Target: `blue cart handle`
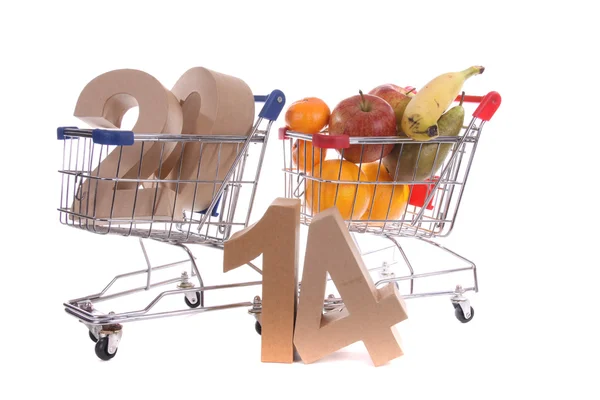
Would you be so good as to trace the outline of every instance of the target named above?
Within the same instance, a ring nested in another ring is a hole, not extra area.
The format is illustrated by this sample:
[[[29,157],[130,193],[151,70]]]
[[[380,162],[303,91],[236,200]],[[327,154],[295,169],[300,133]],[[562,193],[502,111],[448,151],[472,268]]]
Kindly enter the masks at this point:
[[[92,139],[95,144],[125,146],[134,145],[134,131],[116,130],[94,129],[92,131]]]
[[[125,130],[92,129],[80,129],[77,127],[69,126],[67,127],[61,127],[57,128],[57,139],[60,140],[70,139],[82,137],[92,138],[92,140],[95,144],[110,145],[116,145],[120,146],[127,145],[134,145],[134,132]]]
[[[275,89],[267,96],[253,96],[256,102],[265,102],[258,116],[271,121],[276,121],[280,114],[285,104],[285,97],[284,93],[280,90]]]

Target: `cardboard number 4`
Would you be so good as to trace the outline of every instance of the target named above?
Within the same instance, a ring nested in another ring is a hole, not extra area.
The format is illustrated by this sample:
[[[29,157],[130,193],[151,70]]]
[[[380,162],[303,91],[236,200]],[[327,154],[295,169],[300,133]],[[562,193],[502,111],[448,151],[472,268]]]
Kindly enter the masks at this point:
[[[254,260],[263,253],[263,265],[261,335],[262,339],[261,360],[265,362],[293,363],[293,341],[295,314],[297,301],[297,273],[300,218],[300,200],[279,198],[274,201],[260,220],[247,228],[234,234],[224,245],[224,273]]]
[[[358,341],[363,341],[375,366],[379,366],[403,354],[399,344],[399,337],[394,325],[407,319],[404,303],[394,283],[377,290],[337,208],[330,208],[315,216],[309,228],[304,268],[294,336],[294,343],[300,356],[305,363],[310,363],[320,359],[329,354]],[[343,300],[345,306],[342,311],[323,314],[323,300],[325,295],[327,272],[329,272]]]

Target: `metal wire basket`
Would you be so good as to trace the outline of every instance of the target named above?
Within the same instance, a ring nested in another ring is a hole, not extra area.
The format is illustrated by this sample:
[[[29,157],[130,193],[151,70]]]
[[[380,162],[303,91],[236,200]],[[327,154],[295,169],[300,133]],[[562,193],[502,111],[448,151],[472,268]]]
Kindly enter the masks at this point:
[[[131,132],[94,129],[59,128],[58,137],[64,141],[62,169],[58,170],[62,179],[59,213],[61,224],[99,234],[112,234],[145,238],[174,243],[193,243],[222,244],[236,230],[248,226],[264,156],[268,134],[273,121],[259,116],[249,135],[197,135],[135,134]],[[165,168],[169,151],[181,159],[185,156],[197,160],[197,173],[194,179],[181,179],[183,162],[178,162],[168,175],[160,172]],[[126,150],[130,159],[134,157],[140,167],[135,176],[119,177],[118,170],[123,167]],[[140,174],[149,147],[159,155],[153,166],[144,165],[144,169],[152,168],[156,172],[148,178]],[[109,154],[118,154],[116,169],[102,170],[102,163]],[[180,195],[187,186],[193,194],[192,200],[184,203]],[[200,176],[202,168],[209,165],[216,166],[209,176]],[[224,164],[229,169],[219,170],[223,158],[233,156],[232,162]],[[201,195],[206,199],[204,207],[198,209],[198,199]]]
[[[336,206],[341,212],[351,232],[397,237],[442,237],[450,234],[455,223],[482,130],[500,101],[495,91],[484,97],[467,96],[465,100],[480,103],[471,120],[456,137],[440,136],[429,141],[416,141],[405,136],[387,137],[369,137],[329,136],[326,131],[312,135],[291,131],[286,128],[279,129],[284,151],[285,197],[301,199],[301,221],[308,226],[315,214],[330,206]],[[343,158],[350,149],[360,153],[360,162],[351,163]],[[367,151],[381,154],[377,161],[366,163],[362,161]],[[378,172],[370,178],[364,173],[366,167]],[[384,156],[392,146],[396,157]],[[364,203],[367,191],[375,201]],[[382,179],[384,175],[393,179]]]

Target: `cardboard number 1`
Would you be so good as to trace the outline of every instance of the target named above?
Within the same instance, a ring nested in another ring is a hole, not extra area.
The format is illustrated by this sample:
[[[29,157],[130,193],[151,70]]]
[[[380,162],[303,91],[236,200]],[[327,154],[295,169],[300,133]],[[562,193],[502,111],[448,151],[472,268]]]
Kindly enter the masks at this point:
[[[391,284],[377,290],[337,208],[330,208],[316,215],[309,228],[299,305],[297,305],[297,265],[298,261],[300,200],[278,198],[271,205],[263,217],[253,225],[233,235],[224,245],[224,272],[250,262],[263,253],[262,362],[292,362],[294,344],[299,355],[305,363],[311,363],[355,342],[363,341],[375,366],[381,365],[403,354],[395,324],[407,319],[405,305],[395,285]],[[329,272],[345,304],[343,310],[323,314],[327,272]]]
[[[279,198],[270,205],[265,214],[259,221],[245,229],[234,234],[224,245],[224,273],[252,261],[263,253],[263,265],[261,335],[262,341],[261,358],[263,362],[293,363],[293,339],[295,315],[297,300],[297,273],[300,221],[300,200]]]

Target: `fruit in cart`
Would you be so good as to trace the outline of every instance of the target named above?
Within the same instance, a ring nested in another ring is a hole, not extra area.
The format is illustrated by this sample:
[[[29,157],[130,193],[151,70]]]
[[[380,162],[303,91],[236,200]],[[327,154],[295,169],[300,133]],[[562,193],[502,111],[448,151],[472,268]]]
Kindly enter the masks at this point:
[[[306,180],[305,196],[307,208],[313,215],[332,207],[336,206],[344,219],[353,219],[358,220],[366,211],[371,199],[371,191],[367,185],[361,185],[357,183],[344,183],[322,182],[311,179],[309,176]],[[360,170],[357,165],[342,159],[333,159],[322,162],[318,168],[315,168],[313,176],[320,178],[326,181],[346,181],[353,182],[368,181],[365,173]]]
[[[438,120],[456,98],[468,78],[483,73],[485,67],[479,66],[473,66],[462,71],[446,73],[438,76],[429,82],[411,99],[404,112],[401,123],[401,128],[402,132],[412,139],[422,141],[428,141],[441,135],[437,123]]]
[[[325,148],[315,148],[311,141],[307,141],[298,139],[300,140],[296,140],[292,148],[292,160],[294,167],[298,168],[298,172],[302,172],[310,174],[316,165],[320,164],[321,162],[325,160],[327,149]]]
[[[307,97],[292,103],[286,112],[285,117],[285,121],[288,128],[293,131],[308,134],[312,134],[320,132],[328,123],[331,112],[326,103],[321,99],[314,97]]]
[[[397,131],[399,131],[402,117],[407,106],[410,101],[415,94],[415,88],[405,88],[392,84],[385,84],[376,87],[369,92],[369,94],[377,96],[385,100],[393,109],[395,113],[397,127]]]
[[[333,109],[329,122],[329,135],[348,135],[352,137],[375,137],[396,136],[396,120],[394,110],[386,101],[379,97],[363,93],[359,90],[359,94],[343,100]],[[376,161],[390,153],[395,145],[391,144],[354,144],[346,149],[337,149],[343,158],[353,163],[366,163]]]
[[[393,185],[389,184],[376,184],[367,186],[371,193],[371,200],[367,208],[366,212],[362,215],[361,220],[399,220],[403,214],[408,201],[409,191],[408,185],[402,184]],[[394,182],[394,181],[383,165],[379,162],[362,164],[362,170],[370,182]],[[383,225],[382,222],[374,222],[369,225]]]
[[[433,176],[442,166],[454,144],[426,143],[399,143],[394,148],[390,154],[383,158],[382,163],[393,177],[395,181],[405,182],[408,181],[423,181],[425,178]],[[440,136],[457,137],[461,131],[464,123],[465,113],[462,103],[464,96],[464,92],[460,103],[443,114],[437,122]]]

